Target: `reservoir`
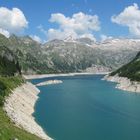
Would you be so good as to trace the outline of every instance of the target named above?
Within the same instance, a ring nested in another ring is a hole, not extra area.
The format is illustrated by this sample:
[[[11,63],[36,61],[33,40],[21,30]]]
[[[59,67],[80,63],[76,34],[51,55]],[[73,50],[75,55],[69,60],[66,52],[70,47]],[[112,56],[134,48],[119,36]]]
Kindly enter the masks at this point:
[[[123,91],[115,88],[116,84],[111,82],[101,80],[103,77],[103,75],[81,75],[77,76],[59,77],[37,79],[30,81],[35,84],[48,80],[53,80],[55,79],[64,81],[60,84],[42,86],[38,87],[41,92],[40,92],[38,101],[36,102],[34,116],[36,121],[44,130],[47,134],[55,140],[140,140],[140,94],[130,93],[132,92]]]

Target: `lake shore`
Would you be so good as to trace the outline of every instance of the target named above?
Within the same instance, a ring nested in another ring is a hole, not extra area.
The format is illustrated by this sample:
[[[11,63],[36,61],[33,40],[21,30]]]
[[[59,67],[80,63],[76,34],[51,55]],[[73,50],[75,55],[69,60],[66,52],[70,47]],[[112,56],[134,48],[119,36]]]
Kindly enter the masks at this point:
[[[129,79],[125,77],[119,77],[118,75],[112,76],[107,75],[102,79],[105,80],[117,83],[116,88],[127,91],[131,92],[140,93],[140,82],[132,81]]]
[[[47,78],[52,77],[65,76],[70,76],[83,75],[95,75],[93,74],[97,75],[101,74],[99,75],[105,75],[109,73],[110,72],[103,72],[97,73],[99,72],[95,73],[73,73],[59,74],[42,74],[38,75],[40,74],[36,75],[23,75],[24,78],[28,80],[31,79],[36,79]]]
[[[11,121],[15,123],[15,125],[45,140],[52,140],[44,131],[41,127],[41,126],[36,123],[35,119],[32,115],[34,112],[34,106],[38,98],[39,90],[36,86],[29,82],[26,82],[26,83],[20,86],[13,90],[9,97],[6,98],[3,109],[4,109]],[[35,79],[53,77],[62,76],[66,76],[85,75],[91,75],[96,74],[94,73],[69,73],[67,74],[52,74],[34,75],[24,75],[23,77],[28,80],[29,79]],[[97,74],[105,74],[107,73],[95,73]]]
[[[60,84],[64,82],[61,80],[49,80],[36,84],[36,86],[42,86],[54,84]]]
[[[39,90],[36,86],[28,82],[26,82],[26,83],[20,86],[13,90],[9,97],[6,98],[5,103],[3,108],[6,112],[8,116],[15,124],[17,126],[24,129],[29,132],[45,140],[52,140],[43,130],[36,122],[34,117],[32,115],[34,112],[34,106],[38,98]]]

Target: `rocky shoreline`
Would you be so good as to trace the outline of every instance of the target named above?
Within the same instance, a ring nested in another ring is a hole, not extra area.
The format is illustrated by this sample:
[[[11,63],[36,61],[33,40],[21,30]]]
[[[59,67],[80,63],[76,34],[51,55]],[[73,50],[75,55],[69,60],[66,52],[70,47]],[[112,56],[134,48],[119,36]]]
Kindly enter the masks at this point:
[[[60,84],[64,82],[61,80],[47,80],[47,81],[36,84],[36,86],[42,86],[54,84]]]
[[[82,72],[84,73],[73,73],[59,74],[46,74],[36,75],[38,74],[32,75],[23,75],[24,78],[28,80],[31,79],[35,79],[46,78],[53,77],[66,76],[70,76],[83,75],[99,75],[97,74],[104,75],[110,73],[108,72],[98,72],[94,73],[96,72],[92,73]]]
[[[35,119],[32,115],[34,111],[34,106],[38,98],[37,94],[38,95],[40,91],[32,84],[28,82],[26,82],[26,83],[12,91],[12,95],[11,93],[10,96],[6,98],[4,106],[4,110],[5,110],[8,116],[15,124],[17,126],[24,129],[29,132],[45,140],[52,140],[35,121]]]
[[[125,77],[119,77],[118,75],[112,76],[107,75],[102,79],[105,80],[113,82],[116,82],[117,83],[116,88],[127,91],[131,92],[140,93],[140,82],[133,81],[129,81],[131,80]]]

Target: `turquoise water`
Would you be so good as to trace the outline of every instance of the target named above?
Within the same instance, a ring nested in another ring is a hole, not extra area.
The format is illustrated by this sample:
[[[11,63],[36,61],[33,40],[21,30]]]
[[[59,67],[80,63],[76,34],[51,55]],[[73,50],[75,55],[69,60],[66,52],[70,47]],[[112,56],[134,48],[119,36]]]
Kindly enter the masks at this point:
[[[92,76],[81,76],[67,77],[47,78],[49,79],[58,79],[63,80],[62,84],[53,85],[38,87],[42,91],[39,95],[39,99],[36,104],[35,109],[35,113],[33,114],[36,120],[48,134],[48,135],[56,140],[140,140],[140,95],[138,94],[126,92],[121,90],[115,89],[115,83],[100,80],[104,76],[98,75],[94,75]],[[39,83],[48,79],[44,79],[32,80],[32,83]]]

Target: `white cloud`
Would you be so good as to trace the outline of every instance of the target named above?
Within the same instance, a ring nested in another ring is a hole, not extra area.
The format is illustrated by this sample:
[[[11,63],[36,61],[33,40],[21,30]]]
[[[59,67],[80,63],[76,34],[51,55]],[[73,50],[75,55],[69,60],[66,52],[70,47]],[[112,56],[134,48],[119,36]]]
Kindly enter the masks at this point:
[[[14,33],[16,34],[20,32],[25,28],[28,26],[28,22],[25,17],[23,13],[20,9],[16,8],[11,9],[11,10],[5,7],[0,7],[0,29],[1,27],[2,31],[6,31],[10,33]]]
[[[0,34],[2,34],[6,37],[9,38],[10,37],[10,33],[8,31],[1,28],[0,29]]]
[[[129,28],[129,32],[133,35],[140,36],[140,11],[138,6],[135,2],[133,5],[127,7],[118,15],[111,16],[113,17],[111,19],[112,21],[113,22],[123,26],[127,26]]]
[[[39,43],[43,42],[42,41],[40,37],[36,35],[31,35],[30,37],[34,40],[38,42]]]
[[[114,38],[111,36],[109,36],[102,34],[101,36],[100,34],[101,41],[105,41],[106,40]]]
[[[81,12],[78,13],[74,14],[73,13],[72,17],[67,17],[64,15],[60,13],[56,13],[51,15],[50,22],[58,24],[60,26],[57,29],[51,28],[47,31],[45,31],[42,27],[39,27],[41,31],[45,33],[46,34],[48,39],[51,40],[56,38],[59,39],[64,39],[68,37],[68,36],[72,36],[73,38],[77,38],[81,36],[87,35],[91,38],[95,39],[93,35],[92,35],[94,31],[99,31],[100,29],[100,23],[97,15],[88,15]]]

